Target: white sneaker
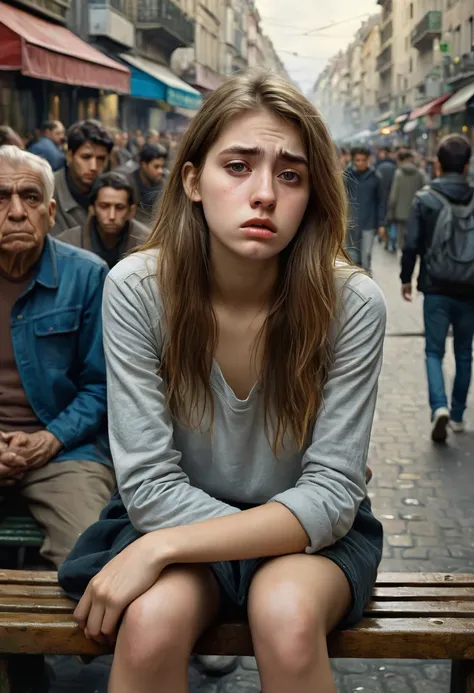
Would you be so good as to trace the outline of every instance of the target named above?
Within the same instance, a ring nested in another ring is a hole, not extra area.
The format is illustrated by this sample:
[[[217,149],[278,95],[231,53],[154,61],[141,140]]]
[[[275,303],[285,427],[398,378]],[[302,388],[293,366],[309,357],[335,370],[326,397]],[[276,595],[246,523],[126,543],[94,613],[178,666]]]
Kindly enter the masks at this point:
[[[466,429],[465,428],[465,424],[463,421],[459,422],[453,421],[451,420],[449,426],[450,424],[450,427],[454,433],[464,433]]]
[[[196,655],[196,658],[204,671],[208,674],[216,676],[217,674],[222,676],[231,673],[237,667],[238,659],[236,656],[226,656],[204,655]]]
[[[445,407],[438,408],[433,414],[431,437],[434,442],[444,442],[447,437],[447,427],[450,419],[449,410]]]

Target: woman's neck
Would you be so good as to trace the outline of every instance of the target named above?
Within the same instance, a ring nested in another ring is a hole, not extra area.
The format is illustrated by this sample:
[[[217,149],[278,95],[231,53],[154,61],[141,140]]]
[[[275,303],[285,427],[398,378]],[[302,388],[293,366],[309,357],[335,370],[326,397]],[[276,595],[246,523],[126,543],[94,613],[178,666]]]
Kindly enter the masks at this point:
[[[277,257],[266,260],[254,260],[246,258],[240,258],[221,246],[217,247],[211,245],[211,290],[212,300],[230,306],[245,308],[257,307],[261,309],[264,304],[271,304],[277,282],[279,269]]]

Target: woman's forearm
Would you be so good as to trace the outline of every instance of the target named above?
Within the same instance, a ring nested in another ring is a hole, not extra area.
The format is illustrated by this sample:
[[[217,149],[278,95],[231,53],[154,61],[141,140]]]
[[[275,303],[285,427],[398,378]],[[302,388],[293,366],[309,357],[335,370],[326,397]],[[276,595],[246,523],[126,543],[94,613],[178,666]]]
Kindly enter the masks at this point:
[[[272,502],[231,515],[184,526],[179,526],[154,532],[158,554],[164,545],[169,563],[204,563],[300,553],[310,544],[308,536],[297,518],[284,506],[277,502]]]

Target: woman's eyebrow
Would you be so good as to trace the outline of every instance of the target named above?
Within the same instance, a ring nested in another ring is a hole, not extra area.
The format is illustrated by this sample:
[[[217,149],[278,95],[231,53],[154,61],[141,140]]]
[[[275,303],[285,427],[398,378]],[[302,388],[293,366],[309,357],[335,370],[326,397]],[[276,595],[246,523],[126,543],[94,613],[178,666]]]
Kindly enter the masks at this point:
[[[237,145],[224,149],[219,155],[232,154],[243,156],[257,156],[263,154],[263,149],[260,147],[248,147],[241,145]],[[291,163],[299,163],[308,166],[307,158],[303,155],[290,152],[286,150],[280,150],[277,155],[279,159],[281,159]]]

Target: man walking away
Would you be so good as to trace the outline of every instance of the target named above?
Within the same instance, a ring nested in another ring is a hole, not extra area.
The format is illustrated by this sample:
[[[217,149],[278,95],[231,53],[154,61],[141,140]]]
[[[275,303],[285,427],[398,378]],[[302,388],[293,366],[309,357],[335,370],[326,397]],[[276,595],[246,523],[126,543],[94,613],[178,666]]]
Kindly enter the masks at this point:
[[[456,134],[443,139],[438,150],[438,177],[427,187],[416,194],[408,222],[406,239],[402,257],[401,278],[403,299],[412,301],[412,277],[417,257],[421,257],[418,288],[424,295],[424,319],[426,339],[425,352],[430,404],[432,413],[432,439],[436,442],[446,441],[448,422],[455,433],[464,431],[463,419],[471,377],[474,322],[474,192],[467,182],[467,175],[472,148],[466,138]],[[449,411],[442,368],[446,339],[452,325],[456,372]]]
[[[391,250],[395,251],[397,243],[399,248],[403,249],[407,223],[410,213],[411,206],[416,192],[424,186],[426,178],[422,170],[417,167],[414,162],[414,156],[412,152],[408,150],[401,150],[397,156],[398,166],[394,178],[389,198],[388,207],[388,224],[395,223],[397,230],[397,239],[393,242]]]
[[[48,161],[54,172],[64,167],[66,163],[66,158],[64,152],[59,148],[63,145],[65,137],[65,130],[64,126],[60,121],[48,120],[43,123],[41,129],[42,135],[40,139],[32,144],[29,148],[30,152],[42,157]]]
[[[346,171],[345,180],[349,203],[350,221],[350,226],[347,236],[347,249],[354,262],[371,274],[371,261],[373,241],[378,229],[379,235],[383,235],[384,231],[383,226],[386,212],[383,195],[382,179],[373,167],[369,166],[370,150],[361,147],[351,149],[351,162]]]

